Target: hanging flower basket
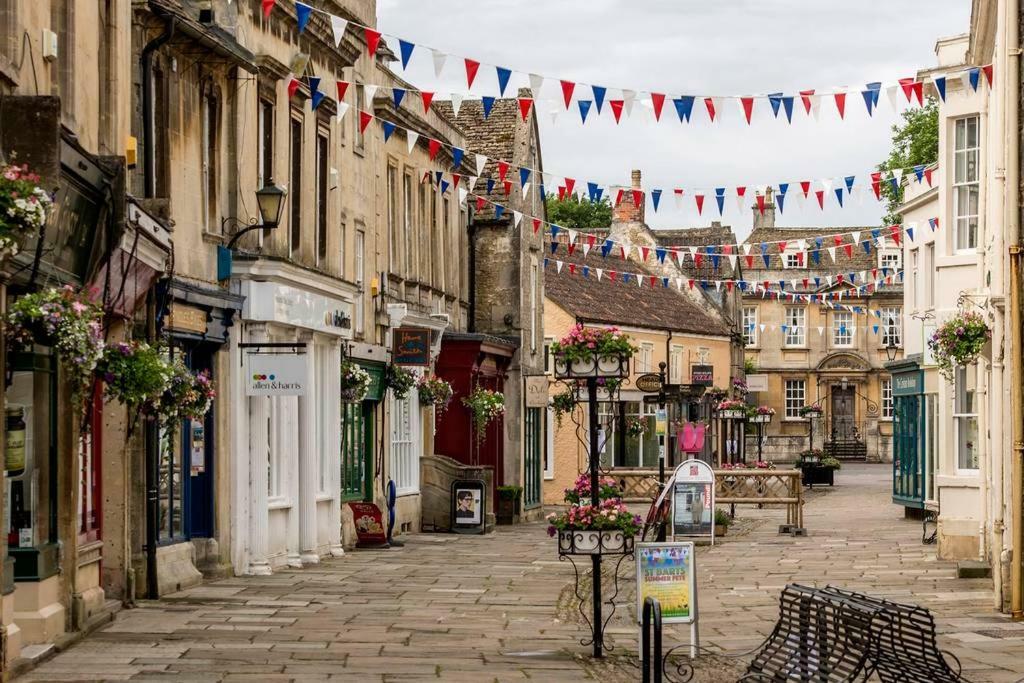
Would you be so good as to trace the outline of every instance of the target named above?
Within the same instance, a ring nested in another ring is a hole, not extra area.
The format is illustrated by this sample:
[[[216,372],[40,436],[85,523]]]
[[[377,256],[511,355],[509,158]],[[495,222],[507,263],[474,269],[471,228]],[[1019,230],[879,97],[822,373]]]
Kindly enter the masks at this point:
[[[372,382],[370,375],[356,363],[349,361],[342,361],[340,368],[340,396],[342,401],[348,403],[359,403],[366,397]]]
[[[732,388],[735,396],[742,398],[746,396],[749,392],[748,386],[746,382],[743,378],[733,378],[732,383]]]
[[[388,389],[392,391],[396,399],[402,400],[406,398],[411,390],[417,383],[417,376],[409,370],[399,365],[392,363],[387,366],[385,377],[385,383]]]
[[[5,165],[0,167],[0,257],[17,255],[26,237],[39,231],[45,223],[52,208],[53,202],[51,196],[39,184],[40,180],[39,176],[29,171],[28,166]]]
[[[575,391],[568,387],[566,390],[553,396],[551,400],[552,410],[558,427],[561,427],[563,417],[573,411],[578,403]]]
[[[627,422],[626,431],[628,437],[635,438],[641,438],[648,432],[648,425],[646,420],[642,418],[632,418]]]
[[[602,500],[596,507],[590,504],[572,504],[563,513],[551,513],[547,518],[549,523],[548,534],[558,538],[558,553],[562,555],[626,554],[633,553],[634,538],[641,528],[642,520],[639,516],[630,513],[618,496]]]
[[[504,398],[503,394],[487,389],[477,388],[469,395],[462,398],[462,403],[472,412],[475,436],[478,444],[482,441],[486,433],[486,429],[491,421],[501,416],[505,412]]]
[[[179,421],[187,419],[202,421],[210,409],[216,394],[213,383],[207,372],[203,371],[195,374],[186,367],[182,358],[178,355],[168,361],[170,376],[167,386],[159,398],[145,410],[158,418],[171,433]]]
[[[95,367],[103,353],[104,345],[101,323],[102,312],[99,307],[85,300],[71,286],[58,289],[48,289],[22,296],[13,303],[7,319],[6,335],[13,346],[27,348],[34,344],[53,347],[64,365],[69,384],[76,399],[82,399],[91,385]]]
[[[154,404],[164,393],[170,383],[174,369],[160,350],[145,343],[132,342],[120,342],[106,346],[96,368],[96,374],[104,382],[104,393],[109,400],[115,400],[132,409]]]
[[[446,410],[453,396],[453,389],[449,382],[434,375],[425,375],[418,380],[417,389],[420,403],[423,406],[433,405],[438,412],[442,412]]]
[[[629,376],[629,361],[636,349],[627,336],[614,327],[605,329],[586,328],[579,323],[561,340],[552,344],[551,349],[554,359],[554,367],[556,378],[623,378]]]
[[[976,362],[986,343],[991,339],[992,333],[981,314],[974,312],[960,313],[949,320],[936,330],[928,340],[928,344],[940,373],[951,384],[954,380],[955,367],[963,367]]]

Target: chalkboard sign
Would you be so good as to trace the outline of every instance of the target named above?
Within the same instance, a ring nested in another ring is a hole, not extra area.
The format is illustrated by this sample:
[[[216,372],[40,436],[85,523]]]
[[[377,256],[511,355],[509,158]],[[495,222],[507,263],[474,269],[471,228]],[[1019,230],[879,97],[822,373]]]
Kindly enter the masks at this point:
[[[395,364],[406,366],[430,366],[431,336],[430,330],[423,328],[398,328],[393,331],[392,359]]]

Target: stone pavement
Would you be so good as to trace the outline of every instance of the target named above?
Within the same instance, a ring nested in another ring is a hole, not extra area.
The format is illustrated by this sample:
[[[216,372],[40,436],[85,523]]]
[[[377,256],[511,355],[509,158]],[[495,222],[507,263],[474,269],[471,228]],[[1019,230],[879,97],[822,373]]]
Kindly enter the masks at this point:
[[[238,577],[215,582],[121,612],[114,623],[17,680],[22,681],[310,681],[332,679],[359,681],[557,681],[601,679],[605,682],[639,680],[639,672],[626,661],[636,646],[630,582],[624,586],[623,604],[609,628],[619,654],[595,666],[579,643],[582,632],[572,606],[572,567],[554,557],[554,544],[539,523],[477,537],[420,534],[409,537],[406,547],[384,551],[354,551],[310,569],[282,571],[269,577]],[[968,680],[1010,682],[1024,677],[1024,627],[992,611],[989,581],[955,579],[952,565],[934,559],[934,546],[920,545],[920,523],[903,520],[901,509],[890,504],[888,466],[847,465],[837,476],[836,488],[812,496],[805,509],[809,537],[793,538],[774,533],[783,511],[739,509],[745,521],[718,546],[698,550],[702,645],[735,653],[755,646],[774,624],[779,590],[787,583],[835,584],[929,607],[938,617],[941,644],[961,657]],[[703,670],[698,681],[736,680],[718,663]],[[626,561],[621,575],[632,574],[632,565]]]

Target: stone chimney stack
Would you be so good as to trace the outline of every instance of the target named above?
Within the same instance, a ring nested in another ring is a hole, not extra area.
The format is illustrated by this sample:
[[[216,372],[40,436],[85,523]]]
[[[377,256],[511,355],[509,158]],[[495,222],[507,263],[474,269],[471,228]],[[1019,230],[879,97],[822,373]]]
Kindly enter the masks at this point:
[[[642,187],[640,170],[634,169],[631,175],[631,188],[627,188],[623,193],[622,200],[619,205],[613,208],[613,223],[644,223],[645,215],[644,208],[646,200],[646,194],[641,194],[639,206],[634,204],[633,188],[639,191]],[[614,195],[611,200],[615,200]]]
[[[766,189],[764,204],[764,214],[762,215],[755,197],[755,202],[753,206],[753,229],[764,228],[775,228],[775,205],[773,199],[773,189],[770,187]]]

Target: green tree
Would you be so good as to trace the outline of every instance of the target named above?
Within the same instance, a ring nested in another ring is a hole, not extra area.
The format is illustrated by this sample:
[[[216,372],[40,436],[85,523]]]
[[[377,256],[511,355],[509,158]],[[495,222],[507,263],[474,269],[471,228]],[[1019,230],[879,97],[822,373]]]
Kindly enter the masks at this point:
[[[609,227],[612,217],[612,208],[608,199],[603,199],[599,202],[581,201],[574,195],[561,200],[556,197],[549,196],[546,201],[547,217],[550,222],[564,228],[579,230],[583,230]]]
[[[902,122],[893,126],[892,148],[887,159],[878,166],[878,170],[905,169],[918,165],[929,165],[935,163],[938,158],[939,131],[938,124],[938,104],[934,98],[928,98],[923,107],[908,109],[902,113]],[[886,203],[887,213],[883,220],[885,225],[891,225],[902,222],[902,218],[897,209],[902,202],[902,192],[894,192],[890,183],[882,182],[881,192]]]

